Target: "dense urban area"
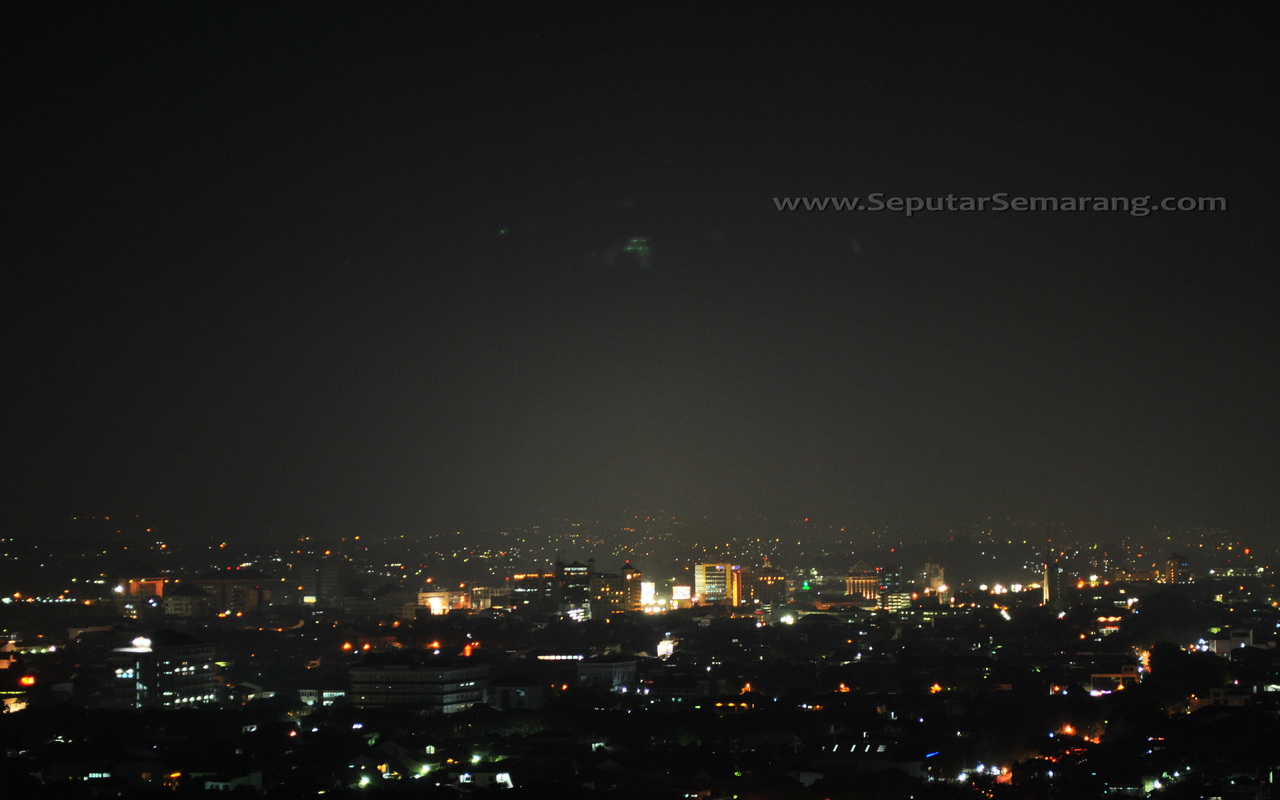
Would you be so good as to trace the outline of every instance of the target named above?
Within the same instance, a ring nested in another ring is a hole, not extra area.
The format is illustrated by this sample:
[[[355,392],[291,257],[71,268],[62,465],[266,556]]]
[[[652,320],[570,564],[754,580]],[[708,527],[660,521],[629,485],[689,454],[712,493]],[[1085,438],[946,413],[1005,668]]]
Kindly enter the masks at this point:
[[[629,513],[612,520],[556,520],[524,528],[381,537],[258,536],[193,545],[169,541],[139,518],[77,517],[43,539],[3,541],[3,579],[13,590],[0,604],[0,748],[6,797],[486,797],[805,798],[1272,797],[1280,761],[1280,621],[1274,555],[1223,529],[1149,529],[1100,544],[1094,534],[1040,522],[1003,519],[943,532],[855,530],[805,519],[716,521]]]

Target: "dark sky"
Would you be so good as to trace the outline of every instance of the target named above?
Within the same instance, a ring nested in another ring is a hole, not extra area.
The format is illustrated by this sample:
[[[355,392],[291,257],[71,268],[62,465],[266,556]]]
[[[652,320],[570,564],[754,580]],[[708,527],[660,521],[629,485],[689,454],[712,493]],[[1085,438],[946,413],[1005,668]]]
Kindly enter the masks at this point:
[[[9,121],[4,247],[11,525],[27,533],[68,514],[141,513],[179,531],[397,532],[634,508],[819,517],[871,524],[936,525],[1007,513],[1121,532],[1155,524],[1219,524],[1275,535],[1278,508],[1274,152],[1265,24],[1250,7],[862,8],[834,16],[813,7],[658,9],[617,3],[609,14],[501,6],[123,3],[4,9]],[[1230,203],[1222,213],[781,213],[772,197],[887,195],[1220,196]],[[648,265],[617,250],[640,234],[654,245]]]

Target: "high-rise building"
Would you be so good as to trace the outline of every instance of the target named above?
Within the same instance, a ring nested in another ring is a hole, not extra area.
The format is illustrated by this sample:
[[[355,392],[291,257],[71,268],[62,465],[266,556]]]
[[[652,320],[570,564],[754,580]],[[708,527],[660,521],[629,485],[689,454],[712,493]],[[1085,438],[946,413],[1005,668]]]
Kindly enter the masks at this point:
[[[877,572],[879,577],[878,594],[879,607],[891,610],[899,610],[906,607],[910,604],[910,592],[901,567],[896,565],[879,568]]]
[[[694,589],[697,602],[704,604],[722,604],[736,606],[740,604],[742,596],[741,566],[725,563],[696,564],[694,574],[695,582]]]
[[[549,612],[554,610],[559,601],[559,576],[553,572],[533,572],[516,574],[511,577],[511,603],[516,608],[536,612]]]
[[[1067,605],[1066,590],[1066,575],[1064,567],[1060,562],[1058,551],[1053,547],[1049,532],[1046,528],[1044,572],[1042,580],[1042,589],[1043,605],[1048,608],[1060,611],[1065,610]]]
[[[1184,556],[1174,553],[1166,561],[1163,576],[1163,582],[1171,584],[1189,583],[1192,579],[1190,568],[1190,564]]]
[[[924,588],[942,602],[946,602],[949,595],[949,588],[945,581],[945,567],[928,561],[924,566],[922,574]]]
[[[116,696],[126,708],[184,708],[218,700],[218,679],[214,668],[215,648],[186,634],[170,630],[159,630],[149,634],[134,637],[128,646],[114,648],[110,661],[116,665]]]
[[[1055,558],[1045,562],[1042,589],[1043,605],[1051,609],[1061,611],[1067,608],[1067,579],[1066,572],[1062,564]]]
[[[625,577],[618,574],[596,572],[591,575],[590,584],[590,619],[602,619],[613,613],[626,610],[627,588]]]
[[[643,573],[628,560],[621,569],[621,575],[623,579],[625,596],[624,605],[626,610],[635,612],[642,611],[644,606],[644,598]]]
[[[560,565],[559,570],[566,589],[580,588],[589,590],[591,575],[593,571],[594,560],[590,560],[587,566],[577,561],[564,565]]]
[[[786,604],[788,597],[786,572],[770,564],[769,559],[766,557],[762,566],[751,572],[746,581],[746,591],[749,602],[763,606],[778,607]]]

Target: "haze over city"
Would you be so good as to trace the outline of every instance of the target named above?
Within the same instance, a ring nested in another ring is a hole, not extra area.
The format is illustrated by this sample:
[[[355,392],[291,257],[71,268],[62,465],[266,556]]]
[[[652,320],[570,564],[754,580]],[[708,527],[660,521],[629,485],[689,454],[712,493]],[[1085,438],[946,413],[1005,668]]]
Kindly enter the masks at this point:
[[[807,9],[777,20],[633,10],[597,24],[568,12],[274,7],[244,23],[238,8],[146,6],[7,11],[21,36],[8,252],[21,277],[6,298],[11,397],[12,528],[29,534],[73,515],[145,514],[179,538],[245,532],[414,534],[452,527],[649,511],[944,530],[999,514],[1094,528],[1104,536],[1168,526],[1223,525],[1275,537],[1275,318],[1262,181],[1273,149],[1260,133],[1266,103],[1239,20],[1206,29],[1173,12],[1152,18],[1118,10],[1106,25],[1059,10],[1050,19],[948,9],[927,25],[892,7],[867,10],[848,28]],[[777,211],[775,197],[867,196],[1215,197],[1225,211],[881,213]]]

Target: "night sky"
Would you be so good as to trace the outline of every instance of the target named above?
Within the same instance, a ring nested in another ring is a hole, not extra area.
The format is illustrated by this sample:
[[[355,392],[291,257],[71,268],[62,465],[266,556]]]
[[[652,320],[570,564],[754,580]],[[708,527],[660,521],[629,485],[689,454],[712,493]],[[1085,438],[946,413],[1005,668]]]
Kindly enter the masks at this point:
[[[1265,26],[1251,7],[857,7],[835,17],[814,6],[658,8],[620,4],[587,16],[548,6],[180,3],[33,4],[3,10],[9,142],[5,171],[6,528],[25,536],[74,514],[141,514],[176,532],[397,533],[639,509],[925,527],[1010,515],[1118,533],[1163,525],[1221,525],[1278,538],[1277,355],[1273,100]],[[779,213],[773,197],[871,194],[1227,197],[1230,210],[1216,213]],[[652,243],[647,262],[622,249],[636,235]]]

